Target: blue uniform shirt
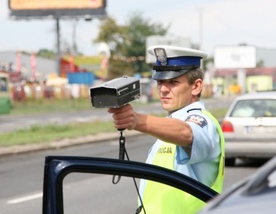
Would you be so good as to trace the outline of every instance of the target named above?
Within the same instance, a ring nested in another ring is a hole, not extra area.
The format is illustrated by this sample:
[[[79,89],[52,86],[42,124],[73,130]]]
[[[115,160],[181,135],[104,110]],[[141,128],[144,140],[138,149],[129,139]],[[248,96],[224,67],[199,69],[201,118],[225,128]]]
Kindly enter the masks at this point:
[[[205,109],[204,104],[200,102],[195,102],[171,114],[170,117],[179,119],[188,123],[192,130],[194,138],[191,147],[185,147],[177,146],[176,151],[174,167],[175,170],[192,178],[208,186],[212,185],[216,178],[218,170],[218,166],[220,155],[220,141],[219,135],[216,130],[216,126],[210,118],[202,112],[202,109]],[[162,140],[157,140],[153,146],[150,151],[146,163],[152,163],[156,153],[162,143]],[[140,187],[142,191],[144,185],[142,180]]]

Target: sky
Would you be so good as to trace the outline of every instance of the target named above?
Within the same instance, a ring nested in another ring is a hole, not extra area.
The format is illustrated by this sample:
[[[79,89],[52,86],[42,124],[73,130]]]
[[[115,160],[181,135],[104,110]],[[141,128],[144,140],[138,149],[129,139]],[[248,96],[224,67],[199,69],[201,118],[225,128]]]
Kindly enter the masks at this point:
[[[208,55],[213,55],[215,47],[222,45],[237,45],[244,43],[261,48],[276,48],[276,11],[276,0],[173,0],[107,0],[107,14],[112,17],[120,24],[126,24],[129,17],[132,13],[138,11],[142,13],[143,17],[149,20],[153,23],[160,23],[166,26],[170,25],[168,35],[172,36],[188,38],[194,43],[201,44],[201,50],[205,51]],[[56,50],[56,36],[55,29],[56,23],[54,19],[33,20],[27,21],[10,19],[9,15],[8,0],[0,0],[0,51],[13,51],[22,50],[30,52],[36,52],[41,49],[45,49]],[[79,52],[88,55],[96,55],[97,46],[91,42],[97,37],[100,20],[94,19],[89,22],[82,20],[78,20],[76,24],[76,42]],[[71,45],[73,44],[73,32],[74,20],[60,20],[61,40]]]

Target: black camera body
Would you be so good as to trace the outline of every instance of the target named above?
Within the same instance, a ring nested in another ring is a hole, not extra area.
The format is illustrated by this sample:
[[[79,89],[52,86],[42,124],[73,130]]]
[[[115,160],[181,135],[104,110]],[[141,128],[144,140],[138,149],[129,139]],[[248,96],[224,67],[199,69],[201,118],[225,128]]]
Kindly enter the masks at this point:
[[[140,97],[140,83],[138,79],[133,77],[126,76],[122,76],[124,77],[114,79],[106,82],[98,86],[90,88],[90,94],[92,106],[96,108],[117,108],[126,104]]]

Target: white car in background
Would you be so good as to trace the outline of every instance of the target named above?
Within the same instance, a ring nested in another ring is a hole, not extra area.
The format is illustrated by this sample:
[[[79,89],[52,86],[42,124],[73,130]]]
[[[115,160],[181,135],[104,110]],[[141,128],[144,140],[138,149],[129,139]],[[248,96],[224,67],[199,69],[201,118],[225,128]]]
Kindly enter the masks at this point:
[[[227,112],[221,126],[225,137],[225,147],[226,157],[225,164],[229,166],[235,164],[236,158],[270,158],[276,155],[276,91],[265,91],[263,92],[257,92],[245,94],[237,97],[233,102]]]

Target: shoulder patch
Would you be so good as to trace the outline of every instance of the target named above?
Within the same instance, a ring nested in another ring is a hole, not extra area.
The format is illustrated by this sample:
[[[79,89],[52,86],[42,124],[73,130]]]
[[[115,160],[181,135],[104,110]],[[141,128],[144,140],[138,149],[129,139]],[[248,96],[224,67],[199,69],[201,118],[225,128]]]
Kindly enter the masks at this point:
[[[191,115],[189,115],[185,121],[196,123],[198,125],[203,128],[203,127],[207,125],[207,120],[203,117],[199,115],[193,114]]]

